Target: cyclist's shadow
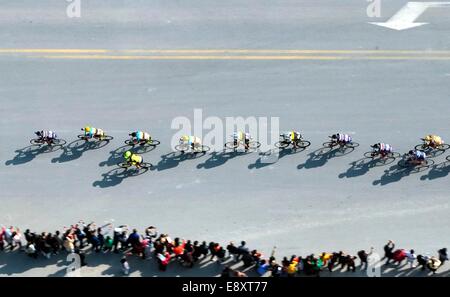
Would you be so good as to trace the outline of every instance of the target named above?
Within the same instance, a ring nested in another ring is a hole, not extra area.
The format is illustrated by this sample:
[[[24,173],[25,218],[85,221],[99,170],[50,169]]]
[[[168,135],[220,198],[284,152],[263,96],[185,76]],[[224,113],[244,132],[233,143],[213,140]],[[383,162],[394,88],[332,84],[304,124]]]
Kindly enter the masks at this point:
[[[450,170],[450,161],[445,161],[443,162],[435,165],[430,169],[428,173],[420,177],[421,180],[431,180],[439,178],[445,177],[449,174]]]
[[[384,171],[384,173],[380,178],[379,180],[376,180],[371,184],[376,185],[381,185],[381,186],[400,181],[403,178],[408,176],[412,173],[414,169],[410,168],[404,168],[398,165],[398,164],[392,166],[388,169]]]
[[[213,152],[210,154],[210,158],[209,158],[204,162],[197,165],[198,170],[199,169],[203,168],[206,169],[211,169],[225,164],[227,161],[239,156],[247,154],[244,152],[236,151],[229,151],[224,149],[223,151],[219,152]]]
[[[248,165],[248,169],[258,169],[275,164],[278,160],[286,156],[295,154],[303,151],[307,148],[296,148],[298,149],[290,148],[275,148],[277,149],[272,149],[265,152],[260,153],[260,158],[259,158],[253,163]]]
[[[181,162],[188,160],[199,158],[205,155],[207,153],[205,152],[200,152],[196,153],[192,152],[186,152],[182,153],[182,152],[175,151],[161,156],[161,160],[158,163],[154,168],[154,170],[161,171],[177,167]]]
[[[356,177],[361,176],[369,172],[370,168],[374,167],[376,161],[371,158],[367,158],[365,157],[350,163],[351,167],[348,168],[346,172],[341,173],[338,177],[341,178],[347,177],[348,178]]]
[[[52,159],[52,163],[63,163],[75,160],[81,157],[85,151],[98,149],[103,147],[110,142],[105,140],[103,141],[86,141],[82,139],[78,139],[73,141],[65,146],[61,155]]]
[[[45,152],[45,148],[34,145],[29,145],[29,146],[19,149],[15,151],[16,155],[10,160],[5,161],[5,165],[9,166],[10,165],[19,165],[27,163],[31,161],[38,155]]]
[[[95,187],[105,188],[110,187],[116,186],[122,183],[125,178],[131,177],[140,175],[148,171],[148,168],[147,170],[129,169],[118,167],[115,168],[103,174],[102,175],[102,179],[97,181],[94,181],[92,185]]]
[[[355,147],[337,147],[335,148],[326,146],[322,146],[322,147],[308,154],[308,158],[305,163],[297,165],[297,169],[310,169],[319,167],[323,166],[331,159],[335,157],[340,157],[349,154],[355,150]]]

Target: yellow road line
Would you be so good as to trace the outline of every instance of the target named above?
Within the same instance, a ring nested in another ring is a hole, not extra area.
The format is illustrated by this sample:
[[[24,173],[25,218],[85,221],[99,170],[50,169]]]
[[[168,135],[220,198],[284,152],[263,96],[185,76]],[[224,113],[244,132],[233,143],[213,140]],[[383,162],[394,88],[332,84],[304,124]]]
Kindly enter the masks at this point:
[[[301,55],[273,55],[269,56],[255,55],[195,55],[157,55],[153,56],[123,55],[46,55],[42,56],[33,56],[35,57],[49,59],[62,59],[85,60],[450,60],[450,56],[360,56],[356,57],[348,56],[323,56]]]
[[[273,54],[271,55],[278,54],[283,55],[288,54],[292,55],[297,54],[324,54],[347,55],[355,54],[356,55],[368,54],[372,55],[377,54],[402,54],[413,55],[417,54],[426,55],[441,55],[450,54],[450,50],[327,50],[305,49],[116,49],[63,49],[51,48],[47,49],[43,48],[39,49],[26,49],[22,48],[12,49],[0,49],[0,54],[27,54],[31,53],[54,54],[85,54],[89,53],[96,54],[103,54],[107,53],[112,54],[128,53],[157,54]]]
[[[230,56],[220,55],[221,56],[213,55],[168,55],[170,56],[156,55],[153,56],[149,55],[145,56],[129,55],[47,55],[43,56],[37,56],[39,57],[49,59],[83,59],[116,60],[339,60],[345,57],[333,56],[285,56],[287,55],[279,56],[263,56],[259,55],[255,56],[243,55]]]
[[[105,53],[109,52],[109,50],[99,49],[0,49],[0,54],[3,53],[7,54],[16,53]]]

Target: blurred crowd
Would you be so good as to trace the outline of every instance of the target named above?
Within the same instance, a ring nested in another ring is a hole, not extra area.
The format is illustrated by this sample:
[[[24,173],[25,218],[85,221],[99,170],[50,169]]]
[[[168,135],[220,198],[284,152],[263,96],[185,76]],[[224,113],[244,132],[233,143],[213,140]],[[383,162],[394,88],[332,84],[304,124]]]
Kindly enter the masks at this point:
[[[62,252],[75,254],[79,256],[81,266],[86,266],[86,254],[94,258],[96,253],[117,253],[122,255],[120,262],[122,270],[125,275],[130,273],[129,257],[137,257],[154,260],[160,271],[164,271],[175,262],[187,268],[192,268],[201,261],[215,261],[224,266],[221,276],[226,277],[244,277],[253,272],[260,276],[287,277],[302,275],[319,276],[322,271],[341,271],[356,272],[358,266],[360,270],[368,270],[373,264],[374,249],[360,250],[354,255],[342,251],[334,252],[325,252],[303,256],[294,255],[282,258],[280,262],[275,256],[275,247],[269,256],[264,256],[259,250],[249,248],[246,242],[242,241],[238,244],[231,242],[224,246],[217,242],[195,241],[179,238],[172,238],[167,234],[159,233],[154,226],[150,226],[141,233],[136,229],[131,229],[126,225],[114,226],[110,223],[98,227],[94,222],[88,223],[81,221],[59,231],[38,233],[27,229],[23,232],[17,227],[2,227],[0,231],[0,250],[20,251],[32,258],[44,257],[49,258]],[[378,264],[389,265],[395,268],[407,265],[407,269],[416,269],[429,270],[434,274],[448,259],[447,249],[443,248],[437,251],[436,255],[418,254],[412,249],[397,248],[394,242],[389,240],[384,247],[384,257],[378,256]],[[236,265],[239,269],[232,269]]]

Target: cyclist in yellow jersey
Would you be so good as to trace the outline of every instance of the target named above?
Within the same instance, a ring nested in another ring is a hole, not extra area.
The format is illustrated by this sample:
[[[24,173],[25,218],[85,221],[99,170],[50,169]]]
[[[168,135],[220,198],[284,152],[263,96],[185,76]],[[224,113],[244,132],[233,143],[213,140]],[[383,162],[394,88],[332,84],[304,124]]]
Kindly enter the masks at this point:
[[[128,163],[135,166],[139,169],[142,167],[143,160],[142,156],[139,155],[131,152],[132,151],[126,151],[123,156]]]
[[[440,136],[430,134],[425,136],[424,140],[426,144],[433,148],[438,148],[436,147],[440,146],[445,143],[444,142]]]

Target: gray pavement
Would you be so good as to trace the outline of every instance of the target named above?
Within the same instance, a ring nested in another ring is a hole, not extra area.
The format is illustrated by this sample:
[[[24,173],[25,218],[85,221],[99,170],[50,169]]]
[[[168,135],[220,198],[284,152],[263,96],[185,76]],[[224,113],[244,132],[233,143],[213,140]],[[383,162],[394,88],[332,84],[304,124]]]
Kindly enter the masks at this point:
[[[43,58],[41,54],[0,53],[0,135],[2,139],[0,150],[1,224],[44,230],[60,229],[81,219],[88,221],[125,223],[142,229],[150,224],[169,234],[195,240],[238,241],[245,239],[251,247],[262,249],[266,256],[276,244],[278,256],[337,250],[353,252],[375,246],[379,252],[386,241],[392,238],[401,248],[414,248],[419,253],[433,253],[450,243],[449,163],[444,161],[449,151],[435,159],[437,166],[421,173],[403,174],[394,164],[372,168],[351,166],[377,141],[391,143],[400,153],[409,150],[427,133],[437,133],[450,142],[449,111],[450,60],[415,59],[285,60],[262,59],[256,60],[150,60]],[[82,18],[69,20],[65,14],[66,1],[10,1],[0,9],[0,41],[3,49],[201,49],[421,50],[446,52],[450,49],[448,9],[429,9],[418,21],[431,22],[426,26],[399,32],[366,24],[370,21],[385,21],[404,5],[407,1],[383,1],[382,19],[375,20],[366,16],[366,1],[211,1],[114,1],[82,1]],[[193,118],[193,108],[203,108],[204,117],[249,116],[279,117],[282,130],[299,129],[312,144],[307,150],[294,154],[287,154],[272,164],[262,164],[257,153],[229,157],[219,154],[184,160],[170,158],[171,122],[177,115]],[[35,129],[54,129],[70,144],[86,123],[102,128],[115,137],[106,147],[69,154],[68,150],[42,154],[15,152],[27,147]],[[143,157],[155,165],[156,169],[138,177],[104,179],[104,175],[115,169],[115,150],[122,147],[129,131],[144,128],[163,143]],[[332,132],[349,132],[361,146],[348,155],[318,160],[311,157]],[[42,269],[36,274],[52,274],[52,270]]]

